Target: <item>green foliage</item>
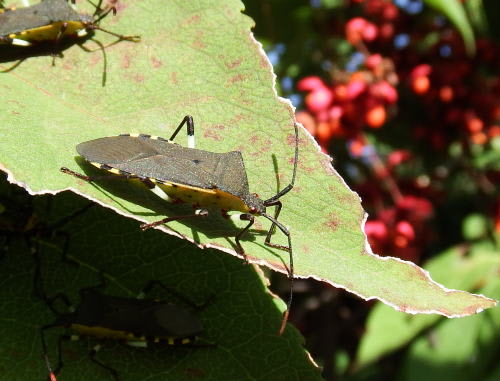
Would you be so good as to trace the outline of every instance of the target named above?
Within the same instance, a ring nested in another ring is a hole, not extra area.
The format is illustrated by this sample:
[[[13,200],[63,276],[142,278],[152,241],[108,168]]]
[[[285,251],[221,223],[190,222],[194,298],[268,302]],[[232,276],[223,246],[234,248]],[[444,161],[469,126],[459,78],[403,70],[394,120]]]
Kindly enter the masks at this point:
[[[405,365],[402,369],[403,379],[417,379],[423,374],[432,375],[433,379],[443,379],[443,372],[454,371],[454,379],[471,379],[477,377],[483,380],[491,371],[490,362],[494,356],[500,324],[499,307],[475,316],[462,319],[443,320],[436,316],[408,316],[379,304],[372,311],[367,323],[367,332],[360,344],[357,356],[357,366],[364,367],[391,352],[410,344],[410,349],[406,356]],[[464,246],[451,249],[436,256],[424,267],[434,275],[437,280],[454,288],[466,289],[476,293],[485,294],[498,298],[500,297],[500,289],[497,275],[500,270],[500,259],[494,246],[483,242],[468,248]]]
[[[449,18],[462,35],[466,49],[471,56],[475,54],[475,41],[473,31],[464,8],[459,0],[424,0],[424,2]]]
[[[133,348],[114,342],[103,342],[103,349],[98,353],[97,359],[119,371],[121,380],[159,379],[164,380],[191,380],[195,375],[212,380],[257,379],[320,379],[318,371],[310,361],[302,346],[303,340],[295,329],[288,329],[283,336],[277,336],[284,304],[268,292],[263,277],[251,266],[246,265],[237,259],[214,250],[201,251],[190,243],[157,231],[140,232],[135,222],[110,211],[96,206],[60,225],[59,221],[79,210],[90,202],[69,192],[61,193],[55,197],[22,195],[14,186],[8,186],[3,177],[0,186],[2,200],[6,200],[18,219],[22,216],[15,207],[31,205],[37,224],[33,230],[26,232],[10,232],[7,252],[0,261],[0,298],[2,302],[0,328],[4,343],[0,349],[0,366],[5,377],[14,380],[43,380],[48,373],[41,355],[39,327],[52,323],[56,317],[41,300],[32,295],[40,288],[33,286],[35,264],[31,247],[39,247],[38,254],[41,260],[42,282],[48,297],[62,291],[76,305],[79,301],[78,289],[99,284],[101,270],[106,278],[105,294],[135,298],[149,280],[156,279],[199,304],[214,298],[198,315],[205,329],[201,337],[204,342],[216,343],[216,347],[167,347],[160,345],[150,348]],[[78,342],[65,342],[63,346],[63,367],[60,379],[111,379],[105,370],[88,360],[87,354],[97,341],[85,338]],[[57,339],[64,331],[63,327],[46,330],[50,362],[57,364]],[[166,300],[182,306],[182,302],[159,290],[148,296]],[[62,261],[62,251],[66,243],[68,248],[67,257],[76,263]],[[67,311],[65,305],[57,304],[58,310]],[[32,216],[25,213],[26,221]]]

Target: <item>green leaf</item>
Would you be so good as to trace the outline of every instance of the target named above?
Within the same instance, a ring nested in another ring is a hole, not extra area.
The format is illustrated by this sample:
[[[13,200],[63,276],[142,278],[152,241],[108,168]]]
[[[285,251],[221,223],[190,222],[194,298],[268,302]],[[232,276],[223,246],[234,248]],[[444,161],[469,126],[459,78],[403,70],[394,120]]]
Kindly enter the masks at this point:
[[[496,308],[487,311],[483,314],[467,317],[463,319],[445,320],[413,343],[409,349],[400,372],[400,379],[411,381],[424,379],[434,381],[446,379],[451,379],[459,381],[465,381],[475,379],[483,380],[495,372],[491,370],[498,364],[499,337],[498,333],[500,329],[500,309]],[[500,280],[496,276],[483,291],[500,298]]]
[[[1,168],[8,172],[10,181],[23,185],[33,193],[57,192],[69,189],[129,217],[148,222],[168,216],[190,213],[190,205],[168,205],[143,187],[129,183],[104,181],[89,184],[58,172],[61,166],[92,174],[98,172],[76,157],[75,147],[79,142],[126,132],[137,132],[168,137],[186,114],[193,115],[196,126],[197,147],[215,152],[242,151],[252,191],[267,199],[288,184],[292,175],[294,149],[293,110],[290,104],[276,96],[272,69],[260,46],[251,35],[252,20],[241,13],[242,5],[239,1],[137,1],[124,2],[116,17],[107,16],[101,26],[117,33],[142,36],[141,43],[121,42],[106,48],[106,87],[101,86],[104,58],[103,51],[87,52],[75,45],[64,50],[64,57],[52,63],[52,56],[32,56],[13,68],[13,61],[6,62],[0,68],[12,70],[2,74],[0,89],[5,100],[0,103],[0,113],[4,119],[0,127]],[[301,128],[299,167],[296,184],[292,191],[281,199],[284,205],[280,220],[291,229],[296,274],[325,281],[368,299],[378,298],[394,307],[409,312],[439,313],[448,316],[464,316],[494,305],[493,300],[459,291],[448,290],[431,281],[427,273],[409,262],[375,256],[368,250],[362,227],[365,216],[358,196],[349,189],[331,166],[331,159],[324,155],[308,133]],[[192,241],[203,247],[213,247],[234,255],[234,237],[245,224],[234,225],[217,211],[201,221],[173,222],[159,228],[164,231]],[[270,221],[260,218],[244,239],[243,246],[251,261],[285,272],[289,254],[263,245]],[[106,46],[115,39],[97,29],[94,39]],[[272,237],[275,243],[286,243],[285,237],[279,231]],[[98,48],[94,40],[83,43],[88,48]]]
[[[148,295],[186,308],[198,316],[204,327],[200,343],[214,343],[215,347],[171,347],[160,345],[148,348],[133,348],[110,340],[101,342],[87,337],[75,342],[64,341],[62,354],[64,363],[59,380],[113,379],[109,373],[88,359],[88,353],[96,343],[103,344],[95,358],[119,372],[120,380],[191,380],[196,377],[211,380],[320,380],[319,370],[313,365],[302,347],[303,340],[296,330],[289,327],[281,337],[277,334],[282,318],[283,303],[269,293],[262,275],[237,259],[214,250],[201,250],[189,243],[157,231],[140,232],[134,222],[108,210],[95,206],[61,224],[69,216],[89,202],[71,193],[65,192],[53,197],[8,197],[11,212],[17,210],[15,221],[21,222],[17,205],[27,209],[30,204],[38,222],[32,230],[27,232],[10,230],[8,250],[0,261],[0,331],[3,343],[0,347],[0,366],[3,376],[11,380],[44,380],[48,374],[42,355],[40,328],[55,321],[56,317],[44,302],[33,296],[43,289],[49,297],[62,291],[76,306],[80,300],[78,290],[99,284],[102,270],[107,284],[102,292],[111,295],[135,298],[150,279],[158,280],[199,305],[209,301],[201,311],[194,311],[187,305],[159,289]],[[45,330],[49,358],[54,368],[57,364],[57,339],[66,331],[61,327]],[[39,251],[42,287],[33,286],[35,263],[27,238]],[[63,261],[61,255],[66,243],[68,248],[67,257],[79,264]],[[62,302],[54,305],[62,313],[69,311]],[[23,216],[29,222],[31,215],[27,213]],[[0,238],[4,238],[5,223]],[[0,189],[6,188],[3,180]],[[6,192],[1,192],[2,201]]]
[[[375,361],[379,358],[407,344],[425,329],[436,323],[440,318],[434,315],[422,316],[409,316],[381,304],[377,304],[372,311],[367,321],[367,332],[359,345],[356,362],[359,367],[363,367]],[[445,251],[434,258],[424,267],[435,276],[436,280],[455,288],[476,291],[478,285],[488,284],[495,279],[500,268],[500,260],[495,249],[483,244],[478,243],[467,250],[463,247],[458,247]],[[488,289],[480,290],[488,295]]]
[[[444,14],[455,26],[461,34],[464,40],[465,48],[469,55],[474,55],[476,50],[475,43],[474,34],[463,5],[457,0],[423,0],[429,6]]]

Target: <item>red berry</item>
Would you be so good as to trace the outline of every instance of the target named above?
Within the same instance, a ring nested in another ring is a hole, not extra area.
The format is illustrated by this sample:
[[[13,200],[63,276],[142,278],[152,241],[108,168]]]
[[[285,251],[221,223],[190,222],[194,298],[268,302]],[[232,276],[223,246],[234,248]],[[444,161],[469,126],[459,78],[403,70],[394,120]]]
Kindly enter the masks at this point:
[[[374,40],[376,39],[378,34],[378,30],[376,26],[375,25],[371,23],[367,23],[365,26],[364,30],[363,28],[362,36],[364,40],[369,42]]]
[[[413,240],[415,237],[415,232],[413,227],[409,222],[405,220],[402,220],[398,222],[396,226],[396,233],[405,237],[409,240]]]
[[[409,159],[411,155],[409,151],[407,150],[398,150],[391,152],[388,156],[387,160],[387,164],[391,167],[393,167],[400,164],[405,161]]]
[[[386,81],[381,81],[374,84],[370,87],[370,92],[376,97],[385,101],[390,104],[396,103],[398,99],[398,95],[397,90]]]
[[[346,38],[350,43],[354,45],[360,42],[363,38],[364,29],[368,23],[364,18],[357,17],[350,20],[346,23],[345,30]]]
[[[476,117],[472,117],[466,121],[466,124],[468,131],[474,134],[474,133],[478,133],[482,131],[484,126],[484,124],[482,120]]]
[[[297,85],[297,89],[300,91],[312,91],[319,88],[327,86],[324,83],[319,77],[315,76],[307,76],[309,77],[305,77],[298,81]]]
[[[350,140],[348,147],[350,152],[353,157],[360,157],[362,154],[365,144],[359,140],[352,140],[351,142]]]
[[[430,87],[430,81],[428,77],[426,76],[418,76],[420,77],[415,77],[412,81],[411,86],[413,91],[417,94],[422,95],[428,92],[428,91]]]
[[[353,100],[362,94],[367,88],[366,82],[365,82],[361,80],[351,80],[347,85],[346,92],[346,96],[348,100]]]
[[[308,109],[314,113],[327,109],[333,101],[333,94],[331,90],[325,87],[321,87],[316,89],[310,93],[305,97],[305,103]]]
[[[297,121],[303,125],[312,135],[315,135],[317,127],[316,122],[313,116],[309,113],[305,111],[301,111],[296,113],[296,117]]]
[[[374,69],[382,63],[383,59],[381,55],[379,54],[373,54],[369,56],[368,56],[365,61],[365,65],[368,69],[372,70]]]
[[[452,101],[454,96],[454,92],[452,87],[450,86],[444,86],[440,88],[439,93],[439,97],[443,103],[444,102],[447,103]]]
[[[481,145],[485,144],[488,140],[487,135],[482,132],[475,132],[477,133],[473,133],[470,137],[471,141],[475,144]]]
[[[416,66],[415,66],[411,72],[410,76],[413,78],[420,77],[426,77],[430,75],[432,70],[431,66],[427,64],[421,64]]]
[[[365,222],[364,231],[366,235],[367,235],[369,239],[374,239],[382,241],[386,239],[388,235],[388,230],[386,226],[382,221],[378,220],[373,220]]]
[[[386,112],[385,108],[381,105],[378,105],[368,110],[365,116],[365,121],[370,127],[375,128],[379,128],[385,123],[386,119]]]
[[[320,122],[317,127],[316,134],[316,135],[322,146],[326,144],[329,141],[333,134],[329,123],[325,122]]]

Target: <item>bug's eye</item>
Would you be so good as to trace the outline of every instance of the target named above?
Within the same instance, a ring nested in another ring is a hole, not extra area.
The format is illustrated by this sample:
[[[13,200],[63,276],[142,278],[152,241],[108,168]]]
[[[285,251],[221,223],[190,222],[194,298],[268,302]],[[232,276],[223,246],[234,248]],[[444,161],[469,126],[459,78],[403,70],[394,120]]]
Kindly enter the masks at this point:
[[[257,208],[253,207],[250,207],[249,212],[252,214],[256,214],[257,212]]]

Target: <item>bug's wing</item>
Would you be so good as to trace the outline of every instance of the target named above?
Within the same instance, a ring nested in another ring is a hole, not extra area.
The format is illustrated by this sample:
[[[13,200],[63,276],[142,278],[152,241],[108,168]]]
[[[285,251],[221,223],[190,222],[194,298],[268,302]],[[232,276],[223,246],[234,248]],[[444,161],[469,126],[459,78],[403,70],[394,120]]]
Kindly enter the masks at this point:
[[[120,331],[152,337],[164,336],[175,337],[194,336],[202,332],[203,328],[197,316],[179,306],[149,299],[141,299],[125,298],[106,295],[90,291],[81,301],[74,319],[74,323],[90,327],[96,326],[116,331]]]
[[[69,5],[67,0],[45,0],[38,4],[41,8],[37,12],[43,14],[51,20],[51,22],[62,21],[80,21],[81,18],[79,14]]]
[[[58,21],[80,21],[80,15],[70,7],[66,0],[46,0],[29,7],[19,8],[14,11],[8,11],[0,14],[0,36],[3,36],[45,26]]]
[[[38,14],[37,10],[34,5],[33,7],[15,9],[15,11],[8,11],[0,14],[0,36],[5,36],[13,33],[14,34],[25,30],[32,29],[50,24],[49,18],[43,15]]]
[[[189,185],[195,187],[209,189],[215,187],[216,179],[212,171],[217,164],[210,152],[186,148],[170,142],[145,137],[117,136],[97,139],[79,144],[76,148],[78,153],[90,162],[103,164],[143,178],[150,178],[166,182]]]
[[[237,151],[233,151],[227,153],[219,154],[219,160],[216,168],[214,171],[214,175],[219,189],[237,196],[241,197],[249,193],[249,189],[247,176],[241,152]]]

